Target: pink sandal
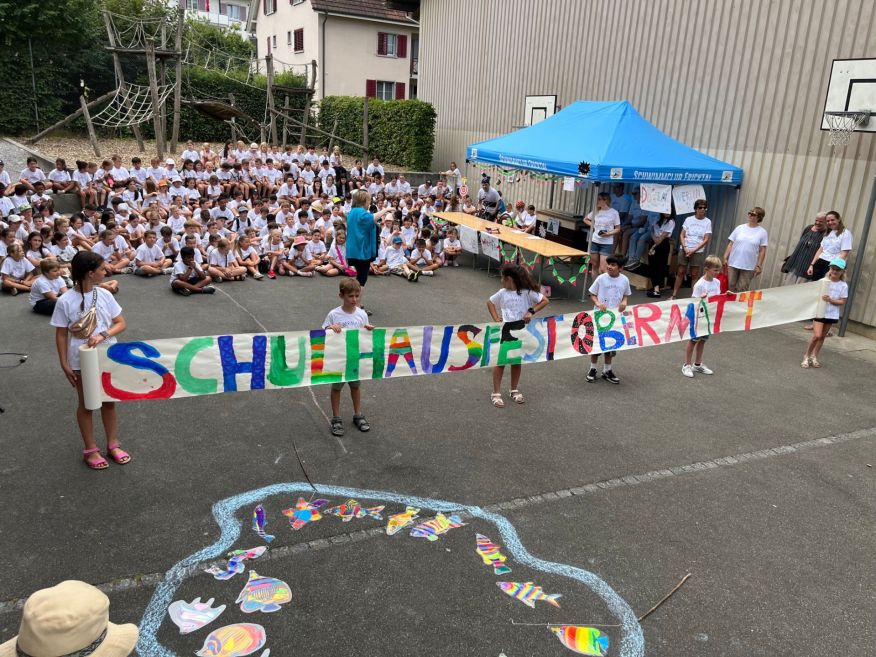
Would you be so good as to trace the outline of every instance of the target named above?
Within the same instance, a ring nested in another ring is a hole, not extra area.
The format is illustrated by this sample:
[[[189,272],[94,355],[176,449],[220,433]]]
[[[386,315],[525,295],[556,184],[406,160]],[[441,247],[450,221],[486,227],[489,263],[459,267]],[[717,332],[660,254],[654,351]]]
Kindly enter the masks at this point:
[[[89,456],[92,454],[99,453],[99,448],[93,448],[89,449],[83,450],[83,459],[85,463],[90,469],[97,470],[102,470],[108,468],[108,462],[101,456],[96,460],[89,460]]]
[[[120,448],[119,442],[115,442],[107,445],[107,456],[113,459],[114,462],[118,464],[123,465],[131,461],[130,455]]]

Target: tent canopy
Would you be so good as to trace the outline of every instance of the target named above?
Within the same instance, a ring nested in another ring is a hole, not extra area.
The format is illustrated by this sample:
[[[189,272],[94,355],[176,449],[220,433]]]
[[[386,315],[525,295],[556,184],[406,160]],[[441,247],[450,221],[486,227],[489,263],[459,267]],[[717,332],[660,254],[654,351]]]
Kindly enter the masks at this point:
[[[740,186],[743,178],[743,169],[704,154],[669,137],[643,118],[628,101],[576,101],[551,117],[531,126],[490,140],[468,145],[467,160],[510,168],[527,170],[600,182],[652,182],[670,184],[696,183]],[[583,176],[579,168],[584,163],[589,164],[589,172]]]

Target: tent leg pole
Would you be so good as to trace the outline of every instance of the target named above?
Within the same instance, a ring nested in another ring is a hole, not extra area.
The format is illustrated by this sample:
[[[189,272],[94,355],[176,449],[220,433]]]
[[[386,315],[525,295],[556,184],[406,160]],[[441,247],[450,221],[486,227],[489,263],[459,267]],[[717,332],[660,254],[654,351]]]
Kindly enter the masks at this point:
[[[849,283],[848,297],[843,308],[838,334],[840,337],[844,337],[849,320],[852,307],[863,264],[863,261],[866,256],[866,248],[874,211],[874,205],[876,205],[876,176],[874,176],[869,200],[852,273]]]
[[[584,277],[581,300],[583,304],[587,299],[589,284],[590,264],[591,260],[585,270]],[[594,194],[592,216],[595,220],[595,216],[597,209],[597,203],[600,183],[597,180],[592,187]],[[588,232],[587,243],[585,251],[589,254],[592,242],[593,228],[592,221]]]

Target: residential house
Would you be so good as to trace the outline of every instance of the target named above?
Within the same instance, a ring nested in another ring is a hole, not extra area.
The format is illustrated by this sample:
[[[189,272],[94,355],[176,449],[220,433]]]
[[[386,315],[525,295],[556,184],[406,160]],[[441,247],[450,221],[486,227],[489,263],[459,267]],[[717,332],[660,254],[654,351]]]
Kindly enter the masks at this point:
[[[419,35],[417,22],[406,12],[387,8],[381,0],[253,0],[253,6],[258,57],[262,58],[269,53],[273,55],[276,72],[291,68],[300,69],[313,61],[317,62],[316,99],[331,95],[366,96],[388,100],[417,98],[417,87]]]
[[[230,28],[239,32],[243,38],[249,38],[250,34],[249,20],[251,9],[251,0],[177,0],[182,2],[189,16],[193,15],[200,19],[217,26]]]

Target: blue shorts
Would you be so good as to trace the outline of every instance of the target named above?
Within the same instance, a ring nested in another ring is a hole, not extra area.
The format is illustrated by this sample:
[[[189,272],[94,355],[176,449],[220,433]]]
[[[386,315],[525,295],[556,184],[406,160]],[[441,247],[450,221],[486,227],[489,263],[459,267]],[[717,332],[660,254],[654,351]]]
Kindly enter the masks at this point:
[[[614,244],[603,244],[591,243],[590,248],[590,255],[612,255],[614,252]]]

